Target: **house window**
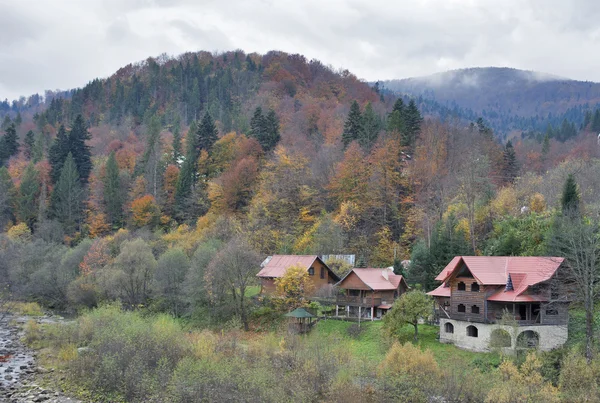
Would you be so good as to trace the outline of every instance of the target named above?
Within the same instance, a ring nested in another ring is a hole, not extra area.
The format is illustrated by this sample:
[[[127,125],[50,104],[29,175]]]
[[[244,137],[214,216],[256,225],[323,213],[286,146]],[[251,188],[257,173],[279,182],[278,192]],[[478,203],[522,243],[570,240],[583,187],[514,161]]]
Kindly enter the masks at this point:
[[[480,290],[479,284],[477,283],[472,283],[471,286],[471,291],[474,292],[479,292]]]
[[[466,306],[463,304],[459,304],[457,308],[458,312],[462,312],[462,313],[466,312]]]
[[[467,336],[472,337],[478,337],[478,329],[474,326],[471,325],[466,328],[467,334]]]
[[[323,279],[325,278],[325,269],[326,268],[322,267],[320,269],[320,278]]]
[[[466,290],[466,286],[464,282],[459,282],[457,286],[458,291],[464,291]]]
[[[315,275],[314,274],[314,268],[312,267],[310,267],[308,271],[308,274],[311,276]]]
[[[472,307],[471,305],[471,313],[475,314],[479,314],[480,312],[480,310],[478,306],[477,305],[473,305]]]
[[[444,327],[445,331],[445,332],[450,334],[454,333],[454,327],[452,323],[446,323]]]
[[[548,316],[553,316],[558,315],[558,310],[553,308],[549,308],[551,309],[546,309],[545,314]]]

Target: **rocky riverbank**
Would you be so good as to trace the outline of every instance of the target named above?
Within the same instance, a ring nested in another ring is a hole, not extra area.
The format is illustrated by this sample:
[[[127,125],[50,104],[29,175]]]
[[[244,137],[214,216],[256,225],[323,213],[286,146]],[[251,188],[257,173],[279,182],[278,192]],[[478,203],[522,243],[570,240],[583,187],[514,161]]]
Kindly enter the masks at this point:
[[[42,402],[55,403],[80,403],[77,400],[64,396],[58,387],[54,388],[43,387],[38,384],[42,376],[49,371],[39,366],[36,360],[36,352],[26,347],[21,340],[24,334],[21,326],[32,318],[26,317],[4,316],[0,321],[0,403]],[[55,322],[60,319],[43,317],[34,319],[40,323]]]

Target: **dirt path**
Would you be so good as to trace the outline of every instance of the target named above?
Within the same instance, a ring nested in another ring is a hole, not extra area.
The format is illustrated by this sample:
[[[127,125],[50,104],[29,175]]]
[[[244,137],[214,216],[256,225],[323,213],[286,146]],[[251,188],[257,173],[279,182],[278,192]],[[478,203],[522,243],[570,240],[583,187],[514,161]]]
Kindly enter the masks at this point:
[[[65,396],[59,391],[41,387],[36,381],[41,375],[47,371],[36,364],[35,352],[24,345],[21,341],[23,332],[17,324],[23,324],[32,319],[27,317],[16,317],[11,316],[0,319],[0,403],[40,402],[57,403],[80,403],[79,401]],[[35,319],[41,323],[55,322],[61,320],[45,317]]]

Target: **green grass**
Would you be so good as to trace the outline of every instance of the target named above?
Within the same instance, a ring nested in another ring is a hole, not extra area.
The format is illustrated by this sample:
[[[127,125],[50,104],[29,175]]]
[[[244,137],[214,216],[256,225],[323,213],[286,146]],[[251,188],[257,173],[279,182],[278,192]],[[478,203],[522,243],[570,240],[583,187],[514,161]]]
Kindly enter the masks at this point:
[[[245,295],[247,297],[253,297],[259,294],[260,292],[261,287],[259,286],[249,286],[246,288]]]
[[[311,337],[335,337],[348,344],[348,348],[357,358],[381,361],[391,345],[382,331],[383,322],[379,321],[361,323],[362,333],[355,339],[349,336],[347,329],[355,322],[347,322],[335,320],[322,320],[317,324],[317,328],[311,333]],[[496,367],[501,363],[501,357],[495,353],[480,353],[459,349],[453,345],[440,343],[437,338],[439,330],[438,326],[424,325],[419,325],[419,338],[418,345],[423,349],[430,349],[438,362],[442,365],[449,360],[462,360],[470,365],[484,369]],[[414,329],[411,325],[406,325],[399,340],[403,342],[412,341]]]

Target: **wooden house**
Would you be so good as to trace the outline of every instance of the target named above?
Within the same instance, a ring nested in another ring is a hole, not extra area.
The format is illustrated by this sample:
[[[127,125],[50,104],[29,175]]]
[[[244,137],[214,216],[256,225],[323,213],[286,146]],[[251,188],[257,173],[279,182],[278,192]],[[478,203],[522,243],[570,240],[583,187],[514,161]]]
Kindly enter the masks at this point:
[[[261,294],[266,295],[272,295],[276,289],[275,279],[285,276],[284,275],[289,267],[298,266],[305,268],[313,284],[313,294],[317,295],[331,288],[335,283],[339,281],[339,277],[316,255],[273,255],[264,262],[261,269],[257,275],[261,283]]]
[[[343,292],[337,296],[335,303],[336,305],[336,316],[352,318],[362,318],[370,320],[381,318],[392,306],[393,302],[409,288],[403,276],[394,274],[390,268],[353,268],[337,285]]]
[[[456,256],[435,279],[442,283],[439,287],[428,293],[435,299],[435,312],[440,322],[440,340],[473,350],[484,351],[494,347],[511,348],[535,346],[545,350],[555,348],[565,343],[567,336],[568,312],[568,298],[558,280],[559,274],[565,263],[563,258],[553,257],[508,257]],[[505,340],[498,346],[492,345],[498,340]]]

